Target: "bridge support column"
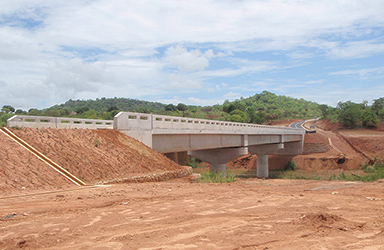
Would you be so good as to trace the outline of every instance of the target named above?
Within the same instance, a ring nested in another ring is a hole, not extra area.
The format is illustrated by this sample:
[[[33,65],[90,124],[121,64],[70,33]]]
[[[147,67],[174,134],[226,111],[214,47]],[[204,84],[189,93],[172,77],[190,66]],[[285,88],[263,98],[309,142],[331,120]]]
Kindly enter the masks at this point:
[[[269,174],[268,155],[264,154],[258,154],[257,157],[257,177],[260,178],[268,178],[269,176]]]
[[[253,153],[257,155],[257,177],[260,178],[268,178],[269,176],[268,159],[268,155],[273,153],[279,150],[284,148],[284,143],[279,143],[277,144],[256,145],[250,146],[249,145],[248,150],[252,153]]]
[[[241,156],[249,154],[247,148],[242,147],[244,148],[221,148],[215,149],[199,150],[189,151],[188,153],[189,155],[197,158],[210,164],[210,171],[213,172],[221,173],[225,174],[226,170],[226,168],[225,164]]]

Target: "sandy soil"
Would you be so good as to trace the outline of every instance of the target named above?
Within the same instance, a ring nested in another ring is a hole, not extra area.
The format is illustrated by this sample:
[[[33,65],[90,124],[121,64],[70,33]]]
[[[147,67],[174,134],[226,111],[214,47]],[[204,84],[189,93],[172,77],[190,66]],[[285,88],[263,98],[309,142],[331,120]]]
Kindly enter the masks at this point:
[[[12,197],[0,200],[0,248],[5,249],[21,248],[42,249],[225,249],[383,249],[384,235],[384,187],[382,182],[370,183],[331,181],[265,180],[252,179],[240,180],[230,184],[204,184],[190,183],[185,178],[172,181],[157,183],[125,184],[101,187],[88,187],[76,190],[32,196]]]

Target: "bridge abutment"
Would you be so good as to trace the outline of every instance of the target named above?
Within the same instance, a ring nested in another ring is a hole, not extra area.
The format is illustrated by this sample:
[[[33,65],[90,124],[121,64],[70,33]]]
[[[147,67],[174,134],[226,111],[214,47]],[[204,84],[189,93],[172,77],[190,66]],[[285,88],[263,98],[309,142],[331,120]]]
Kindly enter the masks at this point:
[[[213,172],[221,173],[225,174],[226,170],[226,168],[225,164],[241,156],[249,154],[248,153],[248,149],[244,147],[240,147],[242,148],[221,148],[213,149],[199,150],[189,151],[188,154],[210,164],[210,171]]]

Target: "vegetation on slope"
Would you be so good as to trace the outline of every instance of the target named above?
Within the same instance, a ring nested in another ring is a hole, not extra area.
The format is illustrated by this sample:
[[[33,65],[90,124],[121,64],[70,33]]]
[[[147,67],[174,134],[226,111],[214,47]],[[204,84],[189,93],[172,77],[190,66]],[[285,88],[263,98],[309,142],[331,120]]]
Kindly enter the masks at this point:
[[[375,127],[379,121],[384,121],[384,97],[373,100],[373,105],[369,106],[367,101],[363,101],[362,103],[356,103],[349,101],[343,102],[339,102],[336,108],[331,107],[326,105],[320,105],[320,108],[323,118],[328,118],[335,122],[339,122],[343,126],[347,128],[365,127],[369,128],[371,127]]]

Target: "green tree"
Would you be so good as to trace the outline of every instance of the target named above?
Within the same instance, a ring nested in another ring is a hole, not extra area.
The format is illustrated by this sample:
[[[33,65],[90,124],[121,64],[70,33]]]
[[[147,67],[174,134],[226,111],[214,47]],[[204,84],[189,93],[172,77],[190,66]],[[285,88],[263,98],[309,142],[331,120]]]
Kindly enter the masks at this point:
[[[339,110],[338,119],[345,127],[354,128],[360,125],[362,114],[363,112],[362,105],[348,101],[346,102],[339,102],[337,106]]]
[[[163,108],[167,111],[177,111],[177,109],[173,104],[169,104],[167,105]]]
[[[29,108],[28,115],[36,116],[39,116],[41,112],[37,109],[33,108],[31,108],[30,110]]]
[[[319,105],[319,108],[321,112],[321,114],[323,118],[327,118],[328,114],[328,106],[326,104],[323,104]]]
[[[109,107],[107,111],[107,112],[116,111],[114,110],[119,110],[117,106],[115,105],[113,105]]]
[[[362,115],[362,125],[365,127],[374,127],[376,126],[378,122],[378,118],[375,112],[374,112],[369,108],[370,109],[365,109]]]
[[[384,97],[383,97],[373,100],[372,109],[376,114],[380,120],[384,121]]]
[[[14,113],[15,111],[15,110],[12,106],[8,105],[4,105],[1,110],[2,112],[7,113]]]
[[[263,111],[258,111],[256,114],[255,118],[253,122],[254,123],[258,124],[262,124],[266,122],[267,121],[266,117],[266,113]]]
[[[242,118],[242,122],[245,122],[247,117],[246,113],[244,111],[237,109],[230,112],[231,117],[232,116],[234,115],[238,115]]]
[[[9,113],[5,113],[1,114],[0,112],[0,127],[5,127],[7,123],[7,120],[13,116],[14,115]]]
[[[81,114],[90,110],[89,109],[88,107],[81,107],[83,108],[78,108],[76,111],[77,114]]]
[[[244,121],[243,117],[238,114],[232,114],[234,115],[230,115],[229,120],[233,122],[244,122]]]
[[[188,108],[187,105],[183,104],[184,103],[179,103],[177,106],[177,110],[181,111],[183,114],[183,118],[185,114],[185,112]]]
[[[26,112],[20,109],[17,109],[15,112],[15,114],[19,115],[24,114],[26,114]]]

